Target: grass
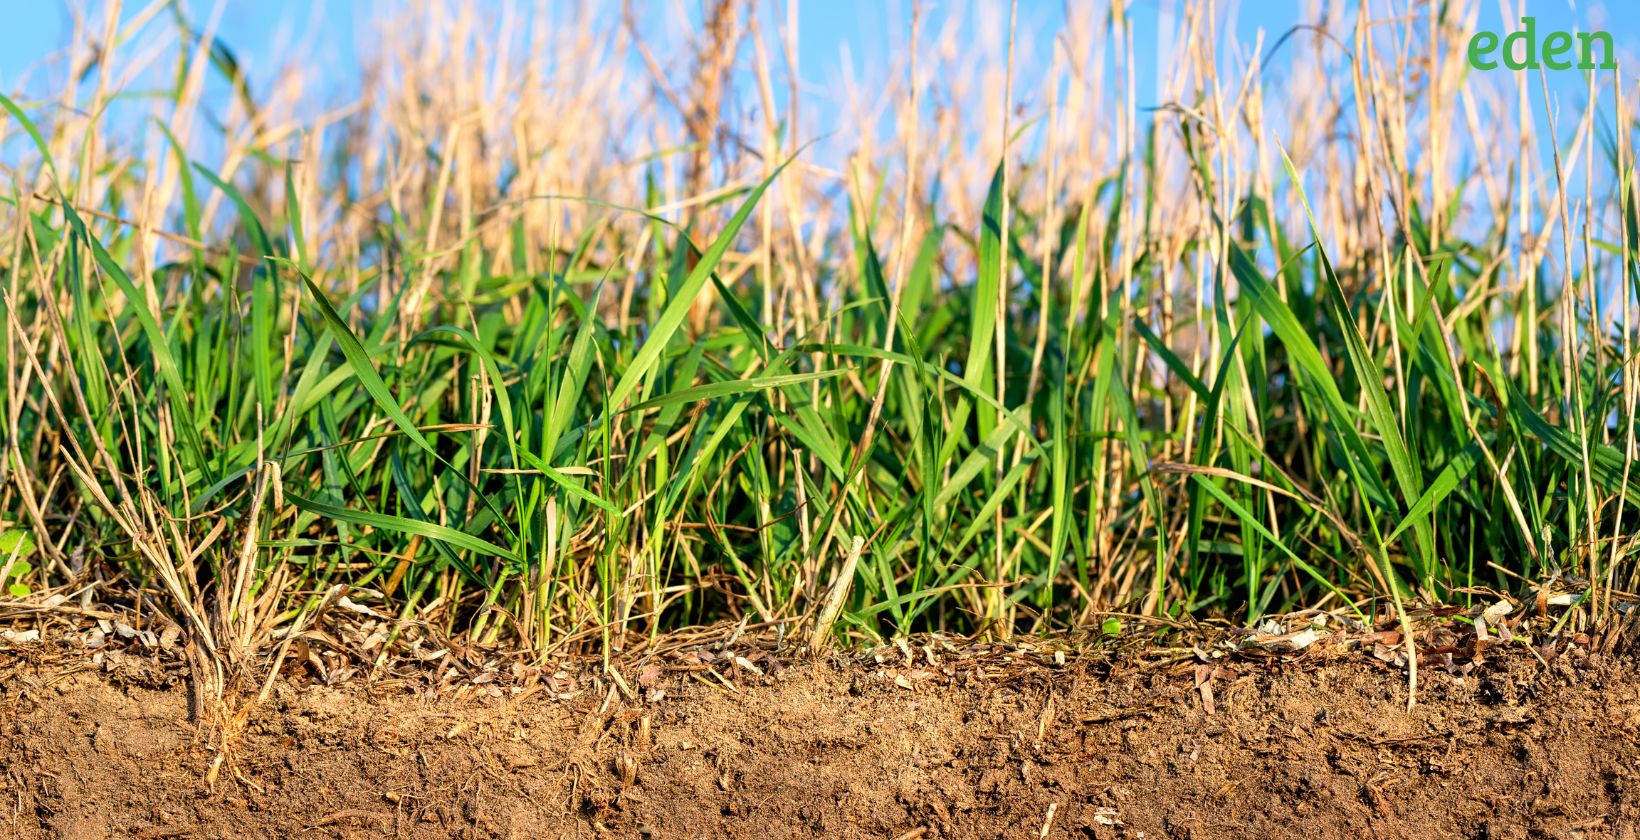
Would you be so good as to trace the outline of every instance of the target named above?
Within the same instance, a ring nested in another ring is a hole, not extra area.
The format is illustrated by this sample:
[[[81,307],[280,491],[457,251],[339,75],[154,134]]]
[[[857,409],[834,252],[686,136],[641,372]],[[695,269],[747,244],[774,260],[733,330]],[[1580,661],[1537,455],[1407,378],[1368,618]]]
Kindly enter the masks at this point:
[[[481,645],[593,653],[678,627],[728,620],[873,640],[911,632],[1045,632],[1098,624],[1109,614],[1243,621],[1309,607],[1388,615],[1411,601],[1458,603],[1556,576],[1592,583],[1571,624],[1589,626],[1635,589],[1633,348],[1638,283],[1631,95],[1615,72],[1589,77],[1582,102],[1534,77],[1469,72],[1462,58],[1475,7],[1451,2],[1396,18],[1374,3],[1238,53],[1191,45],[1163,70],[1154,110],[1136,101],[1136,79],[1153,73],[1120,6],[1072,22],[1030,63],[1024,34],[988,47],[953,18],[920,22],[898,67],[836,106],[847,132],[803,111],[788,9],[722,1],[701,32],[644,40],[635,21],[576,10],[551,26],[511,27],[454,3],[424,2],[382,22],[382,52],[354,102],[332,108],[309,93],[326,68],[294,63],[262,91],[241,76],[231,50],[169,4],[91,19],[49,94],[3,100],[4,464],[0,469],[1,579],[16,597],[63,596],[170,615],[224,663],[248,660],[279,631],[311,624],[336,595]],[[1225,24],[1192,1],[1174,24],[1198,46]]]

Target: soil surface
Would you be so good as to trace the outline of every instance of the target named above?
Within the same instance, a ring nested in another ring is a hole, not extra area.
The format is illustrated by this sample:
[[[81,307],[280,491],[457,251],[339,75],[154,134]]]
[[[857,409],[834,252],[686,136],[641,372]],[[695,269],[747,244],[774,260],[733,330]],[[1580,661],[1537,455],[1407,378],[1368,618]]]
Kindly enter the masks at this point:
[[[336,689],[294,677],[249,713],[225,752],[201,724],[190,723],[186,670],[157,656],[115,652],[79,661],[26,645],[0,649],[0,836],[21,838],[548,837],[872,837],[1425,838],[1634,837],[1640,824],[1640,669],[1579,650],[1546,662],[1527,651],[1494,655],[1462,677],[1425,667],[1418,705],[1408,712],[1403,672],[1365,657],[1204,663],[1186,651],[1144,663],[989,656],[953,668],[955,655],[911,647],[860,663],[788,663],[707,652],[615,679],[546,674],[536,680],[479,679],[457,692],[355,680]]]

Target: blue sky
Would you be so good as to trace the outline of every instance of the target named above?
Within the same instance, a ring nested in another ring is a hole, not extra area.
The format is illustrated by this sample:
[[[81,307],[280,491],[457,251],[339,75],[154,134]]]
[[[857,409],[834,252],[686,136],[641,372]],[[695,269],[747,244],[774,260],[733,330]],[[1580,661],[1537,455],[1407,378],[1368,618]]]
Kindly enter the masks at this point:
[[[220,5],[219,40],[232,49],[247,74],[255,97],[286,62],[298,59],[310,67],[324,68],[318,77],[333,90],[314,107],[345,100],[356,82],[360,59],[373,51],[371,15],[399,3],[373,0],[178,0],[195,26],[202,26]],[[881,78],[886,71],[897,71],[909,28],[911,0],[795,0],[799,13],[800,74],[807,92],[805,135],[828,135],[842,125],[841,80]],[[41,70],[44,61],[64,46],[72,32],[73,9],[103,8],[102,0],[0,0],[0,92],[24,92],[24,101],[48,95],[61,87],[61,63]],[[1640,66],[1640,16],[1608,12],[1604,2],[1619,4],[1633,0],[1525,0],[1527,13],[1536,18],[1539,32],[1576,29],[1610,31],[1628,67]],[[1172,46],[1157,36],[1173,29],[1173,15],[1186,0],[1131,0],[1135,47],[1144,57],[1136,92],[1140,108],[1156,105],[1156,75],[1168,70]],[[1312,3],[1295,0],[1217,0],[1219,12],[1234,15],[1234,38],[1245,47],[1263,30],[1267,50],[1296,25],[1310,22],[1301,11]],[[923,0],[927,32],[938,28],[943,16],[961,15],[963,33],[1001,53],[1006,37],[1007,0]],[[1108,3],[1097,0],[1020,0],[1019,23],[1023,39],[1043,44],[1064,25],[1066,13],[1104,16]],[[698,18],[704,0],[634,0],[643,29],[659,33],[676,29],[678,12]],[[1578,106],[1587,94],[1581,73],[1574,71],[1548,73],[1551,93],[1566,106]],[[1521,0],[1481,0],[1479,28],[1507,31],[1500,6]],[[1266,79],[1277,85],[1293,52],[1290,45],[1281,52],[1267,52]],[[1404,12],[1408,0],[1370,0],[1374,18]],[[783,16],[789,0],[756,0],[763,19]],[[601,10],[617,10],[619,0],[539,0],[563,12],[576,2],[602,3]],[[1027,54],[1016,78],[1028,79],[1042,68]],[[125,0],[127,17],[150,5],[145,0]],[[162,32],[172,26],[164,13],[148,28]],[[212,73],[206,78],[224,95],[220,78]],[[1563,134],[1575,129],[1575,120],[1562,120]],[[207,149],[197,149],[203,161],[213,157]],[[1535,99],[1539,89],[1535,77],[1529,88]],[[527,10],[538,0],[517,0]]]
[[[224,12],[219,36],[234,50],[254,82],[271,75],[282,61],[297,52],[336,68],[352,68],[361,51],[368,51],[369,15],[381,6],[365,0],[220,0]],[[835,83],[850,69],[860,79],[893,57],[908,28],[910,0],[799,0],[801,72],[806,83],[822,88]],[[0,90],[15,90],[24,73],[66,43],[71,33],[71,9],[86,7],[86,0],[0,0]],[[1526,0],[1527,12],[1538,19],[1540,29],[1603,29],[1612,33],[1628,56],[1640,54],[1640,23],[1634,15],[1612,14],[1604,4],[1575,3],[1570,0]],[[1236,10],[1237,37],[1249,44],[1259,27],[1266,31],[1266,44],[1303,19],[1301,0],[1244,0]],[[1023,30],[1045,33],[1059,29],[1067,9],[1079,10],[1105,6],[1079,0],[1021,0],[1020,25]],[[1158,15],[1179,3],[1175,0],[1140,0],[1132,6],[1138,49],[1155,51]],[[700,1],[638,3],[639,14],[661,25],[678,8],[697,15]],[[931,17],[965,9],[971,20],[979,3],[925,0]],[[1481,27],[1503,29],[1499,3],[1483,1]],[[214,1],[182,0],[192,19],[203,23],[215,6]],[[1403,8],[1402,0],[1373,4],[1380,15],[1385,7]],[[127,2],[127,15],[148,4]],[[1001,32],[981,32],[980,37],[1000,38]],[[29,87],[47,82],[36,73]],[[764,9],[784,8],[782,0]]]

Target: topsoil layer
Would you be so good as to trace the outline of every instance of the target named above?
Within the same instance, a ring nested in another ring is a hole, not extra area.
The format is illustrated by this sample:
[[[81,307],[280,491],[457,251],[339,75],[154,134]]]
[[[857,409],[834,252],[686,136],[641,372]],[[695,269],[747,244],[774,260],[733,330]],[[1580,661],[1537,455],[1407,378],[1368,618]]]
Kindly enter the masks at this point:
[[[518,691],[481,685],[455,696],[396,689],[283,685],[253,713],[225,756],[189,718],[189,694],[176,668],[103,658],[95,665],[0,649],[0,835],[19,838],[550,837],[875,837],[1426,838],[1635,837],[1640,812],[1640,671],[1591,656],[1544,663],[1525,652],[1492,659],[1462,678],[1427,667],[1417,707],[1409,712],[1401,672],[1363,659],[1198,666],[1189,659],[1147,667],[1090,663],[955,671],[929,663],[754,665],[744,660],[602,683],[546,680]]]

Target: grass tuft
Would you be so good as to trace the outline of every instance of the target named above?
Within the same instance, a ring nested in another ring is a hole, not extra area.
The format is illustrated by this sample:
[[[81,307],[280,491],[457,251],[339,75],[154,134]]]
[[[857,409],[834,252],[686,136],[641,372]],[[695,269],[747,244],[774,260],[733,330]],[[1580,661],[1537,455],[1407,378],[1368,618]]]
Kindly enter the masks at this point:
[[[1174,19],[1177,66],[1150,67],[1121,8],[1075,17],[1046,41],[986,45],[960,16],[915,16],[910,61],[881,77],[872,97],[817,102],[797,77],[789,12],[723,0],[700,32],[656,34],[611,12],[579,8],[522,28],[425,0],[377,23],[383,37],[349,102],[319,102],[327,68],[294,62],[264,84],[244,74],[226,45],[177,16],[148,15],[116,41],[71,46],[54,86],[0,98],[5,453],[0,469],[0,582],[10,597],[71,596],[166,613],[228,661],[308,622],[342,585],[354,603],[473,642],[539,651],[607,651],[632,636],[727,620],[876,640],[918,631],[1014,633],[1099,626],[1107,613],[1241,621],[1311,607],[1406,619],[1410,603],[1457,603],[1553,577],[1589,587],[1569,625],[1589,627],[1636,592],[1634,312],[1640,285],[1631,116],[1614,73],[1578,80],[1582,98],[1468,70],[1462,55],[1475,4],[1448,3],[1402,18],[1331,6],[1271,47],[1213,53],[1230,28],[1196,1]],[[658,74],[676,58],[697,67],[694,87],[677,91]]]

